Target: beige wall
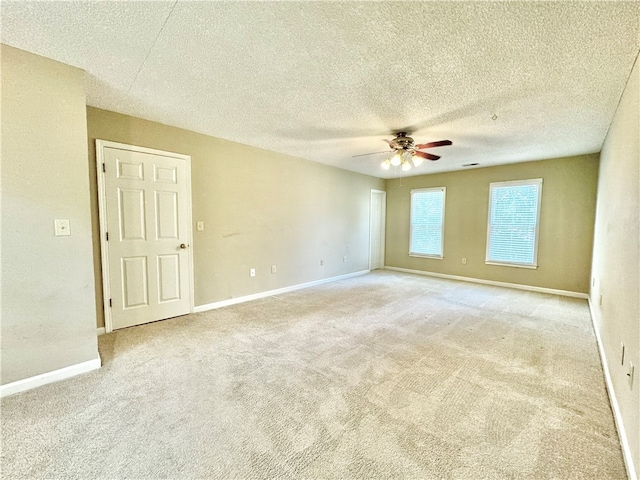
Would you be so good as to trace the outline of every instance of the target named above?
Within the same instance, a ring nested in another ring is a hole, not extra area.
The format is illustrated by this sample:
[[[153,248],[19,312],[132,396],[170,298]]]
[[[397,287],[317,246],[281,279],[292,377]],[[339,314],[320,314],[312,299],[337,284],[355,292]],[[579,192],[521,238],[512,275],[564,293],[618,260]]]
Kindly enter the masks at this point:
[[[594,281],[590,294],[595,326],[601,338],[616,399],[620,409],[624,426],[635,466],[636,478],[640,477],[640,264],[640,68],[637,61],[616,112],[601,153],[592,273]],[[632,391],[627,385],[629,361],[636,365]],[[621,364],[621,342],[626,345],[626,364]]]
[[[194,231],[195,301],[196,306],[368,269],[370,189],[385,189],[383,180],[291,157],[124,115],[89,107],[87,113],[91,176],[96,294],[98,309],[98,326],[103,326],[100,262],[95,171],[95,139],[108,140],[190,155],[192,159],[192,181],[193,221],[205,221],[205,232]],[[249,276],[249,268],[256,268],[257,274],[254,279]],[[270,274],[270,265],[277,265],[277,274]]]
[[[1,45],[2,90],[1,95],[2,240],[1,381],[2,385],[98,358],[95,312],[87,156],[84,73],[78,69],[16,49]],[[54,236],[54,219],[70,219],[71,236]]]
[[[386,265],[402,268],[584,293],[588,292],[597,178],[598,156],[594,154],[567,158],[531,162],[390,180],[387,184],[387,246]],[[517,268],[485,264],[487,218],[490,182],[524,179],[543,178],[538,265],[537,269]],[[411,189],[446,186],[444,260],[409,257],[409,218]],[[467,265],[462,264],[462,257],[467,258]]]

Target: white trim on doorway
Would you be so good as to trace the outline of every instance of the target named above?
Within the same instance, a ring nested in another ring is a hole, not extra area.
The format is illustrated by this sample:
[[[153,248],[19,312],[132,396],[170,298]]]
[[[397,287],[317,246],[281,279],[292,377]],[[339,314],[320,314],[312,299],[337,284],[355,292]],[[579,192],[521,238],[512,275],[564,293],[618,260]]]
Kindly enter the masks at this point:
[[[380,247],[380,264],[377,268],[384,268],[385,260],[385,252],[386,246],[385,242],[386,222],[386,191],[374,189],[371,189],[370,198],[370,215],[369,238],[369,252],[368,267],[371,271],[373,266],[372,257],[374,244],[373,239],[374,232],[372,231],[375,224],[373,220],[374,211],[373,207],[374,201],[374,196],[380,196],[382,201],[382,207],[379,213],[379,221],[381,238],[379,243]]]

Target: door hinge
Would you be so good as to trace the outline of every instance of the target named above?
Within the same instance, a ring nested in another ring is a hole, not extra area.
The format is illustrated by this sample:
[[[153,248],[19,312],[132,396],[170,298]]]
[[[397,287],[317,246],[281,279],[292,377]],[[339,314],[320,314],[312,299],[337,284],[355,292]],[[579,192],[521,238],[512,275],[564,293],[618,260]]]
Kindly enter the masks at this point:
[[[106,234],[106,241],[109,241],[109,235],[107,231]]]
[[[106,172],[106,167],[104,162],[102,165],[102,170],[105,174]]]
[[[112,307],[112,299],[109,299],[109,307]]]

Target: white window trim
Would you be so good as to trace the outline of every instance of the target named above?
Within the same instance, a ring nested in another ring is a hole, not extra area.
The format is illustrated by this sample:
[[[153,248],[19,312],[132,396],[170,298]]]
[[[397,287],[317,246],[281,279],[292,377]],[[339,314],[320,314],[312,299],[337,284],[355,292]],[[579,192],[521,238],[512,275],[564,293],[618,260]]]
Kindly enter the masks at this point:
[[[543,178],[531,179],[497,182],[491,182],[489,191],[487,225],[487,234],[485,260],[485,264],[521,268],[534,269],[538,269],[538,253],[539,233]],[[536,185],[538,189],[537,205],[536,210],[536,219],[534,243],[533,262],[529,263],[510,262],[489,260],[490,237],[491,229],[491,213],[492,195],[494,188],[498,188],[508,186],[521,186],[524,185]]]
[[[413,257],[435,259],[442,260],[444,257],[444,243],[445,221],[446,199],[446,187],[431,187],[429,188],[412,189],[410,192],[411,195],[410,200],[409,231],[410,229],[409,248],[409,256]],[[413,208],[413,194],[423,192],[433,192],[435,191],[441,191],[443,195],[442,204],[442,215],[441,238],[441,242],[440,249],[442,253],[441,255],[435,255],[412,252],[411,247],[413,243],[413,230],[411,220]]]

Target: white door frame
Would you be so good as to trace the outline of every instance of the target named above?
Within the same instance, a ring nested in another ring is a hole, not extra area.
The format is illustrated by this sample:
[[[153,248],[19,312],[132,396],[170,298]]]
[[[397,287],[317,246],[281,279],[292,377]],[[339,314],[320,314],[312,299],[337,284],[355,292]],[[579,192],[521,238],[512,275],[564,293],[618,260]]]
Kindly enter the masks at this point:
[[[373,223],[372,218],[373,214],[373,210],[371,207],[373,203],[373,198],[374,194],[382,194],[382,208],[380,212],[381,220],[380,225],[383,233],[381,243],[381,250],[382,258],[385,259],[386,253],[386,191],[383,190],[371,189],[370,198],[370,212],[369,235],[369,265],[368,263],[369,270],[371,270],[372,264],[371,252],[372,242],[371,227]],[[385,263],[383,259],[382,263],[380,268],[384,268]]]
[[[104,316],[105,324],[105,333],[113,332],[113,323],[109,301],[111,297],[109,263],[109,243],[106,238],[107,230],[106,178],[103,170],[104,158],[104,148],[109,147],[136,152],[152,154],[186,160],[187,202],[187,220],[189,225],[187,234],[189,245],[193,246],[191,186],[191,157],[186,155],[103,140],[96,139],[96,156],[98,196],[102,272]],[[188,259],[190,280],[189,297],[190,312],[194,313],[194,273],[193,248],[188,248]]]

